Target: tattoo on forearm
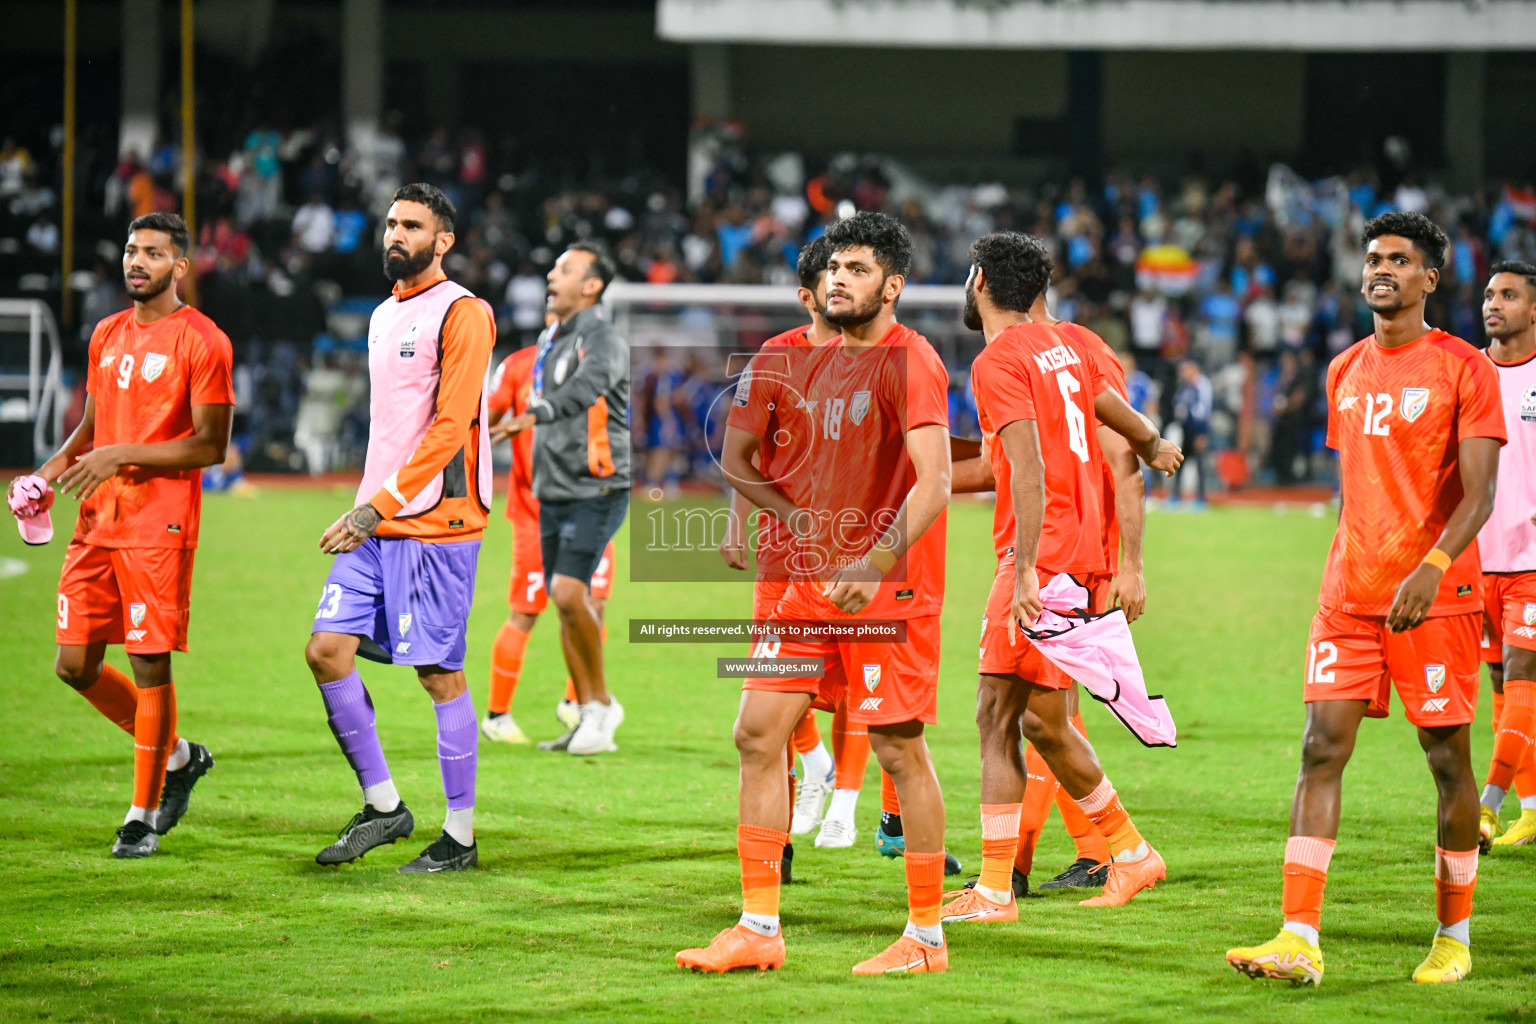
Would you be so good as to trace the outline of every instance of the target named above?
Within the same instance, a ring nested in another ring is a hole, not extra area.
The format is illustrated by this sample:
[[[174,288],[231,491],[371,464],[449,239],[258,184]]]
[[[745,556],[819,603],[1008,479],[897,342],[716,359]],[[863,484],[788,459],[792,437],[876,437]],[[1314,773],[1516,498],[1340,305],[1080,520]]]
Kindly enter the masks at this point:
[[[345,524],[348,530],[355,534],[367,537],[372,536],[383,518],[371,504],[363,504],[353,509],[346,517]]]

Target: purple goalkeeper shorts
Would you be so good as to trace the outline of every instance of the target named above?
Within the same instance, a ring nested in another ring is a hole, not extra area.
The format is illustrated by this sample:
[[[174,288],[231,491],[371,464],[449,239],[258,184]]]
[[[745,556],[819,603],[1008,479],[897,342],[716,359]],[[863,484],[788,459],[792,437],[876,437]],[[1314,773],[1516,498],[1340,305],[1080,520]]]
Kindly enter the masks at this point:
[[[428,544],[411,538],[374,538],[354,550],[337,556],[323,589],[312,631],[358,635],[361,641],[358,654],[375,661],[412,666],[438,666],[451,671],[464,668],[467,624],[473,598],[480,540]]]

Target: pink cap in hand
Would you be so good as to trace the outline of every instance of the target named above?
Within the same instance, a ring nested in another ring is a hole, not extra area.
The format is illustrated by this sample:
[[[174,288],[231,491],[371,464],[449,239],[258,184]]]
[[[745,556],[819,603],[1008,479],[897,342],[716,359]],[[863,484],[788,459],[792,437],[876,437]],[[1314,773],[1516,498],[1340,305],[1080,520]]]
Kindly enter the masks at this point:
[[[54,536],[49,510],[53,503],[54,493],[48,482],[39,476],[33,475],[17,479],[8,494],[8,506],[17,519],[19,531],[24,542],[30,545],[46,544]]]

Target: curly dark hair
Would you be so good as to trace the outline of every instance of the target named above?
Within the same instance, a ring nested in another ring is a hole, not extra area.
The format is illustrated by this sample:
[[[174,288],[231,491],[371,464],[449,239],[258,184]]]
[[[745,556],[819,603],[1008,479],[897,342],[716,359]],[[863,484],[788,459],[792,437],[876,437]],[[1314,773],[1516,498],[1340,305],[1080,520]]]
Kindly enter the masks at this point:
[[[1034,237],[1016,232],[998,232],[978,238],[970,248],[970,261],[985,273],[988,292],[993,303],[1001,309],[1027,313],[1050,281],[1054,266],[1052,256],[1044,244]]]
[[[1413,212],[1393,211],[1381,215],[1369,221],[1365,226],[1361,239],[1362,246],[1368,246],[1371,241],[1379,237],[1390,235],[1410,239],[1421,254],[1426,266],[1438,270],[1443,268],[1447,249],[1450,243],[1448,236],[1438,225],[1422,214]]]
[[[440,232],[453,234],[457,217],[456,207],[443,191],[432,185],[424,183],[410,183],[397,188],[392,201],[411,201],[426,205],[438,219]]]
[[[1527,262],[1515,260],[1505,260],[1493,264],[1490,268],[1489,274],[1490,278],[1495,275],[1506,273],[1524,277],[1528,288],[1536,294],[1536,265]]]
[[[836,222],[829,227],[825,235],[829,254],[863,246],[871,247],[877,262],[886,276],[895,275],[905,276],[909,273],[913,252],[913,244],[905,227],[897,220],[882,213],[865,211]]]
[[[814,292],[818,276],[827,270],[831,249],[824,235],[811,240],[800,251],[797,263],[797,274],[801,286]]]
[[[133,219],[129,226],[129,235],[142,229],[163,232],[170,236],[172,245],[180,256],[185,256],[190,247],[190,233],[181,215],[167,212],[152,212]]]

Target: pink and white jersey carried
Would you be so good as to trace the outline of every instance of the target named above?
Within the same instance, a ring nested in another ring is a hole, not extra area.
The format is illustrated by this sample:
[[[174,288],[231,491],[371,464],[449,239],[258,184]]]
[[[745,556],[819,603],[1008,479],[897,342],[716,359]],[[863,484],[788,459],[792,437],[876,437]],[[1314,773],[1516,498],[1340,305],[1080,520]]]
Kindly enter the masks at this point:
[[[494,321],[489,307],[463,287],[441,276],[416,289],[397,291],[374,311],[369,327],[370,419],[369,443],[358,503],[370,502],[386,517],[377,535],[433,541],[472,539],[484,529],[491,501],[492,478],[485,382],[494,341]]]
[[[1508,443],[1501,449],[1494,509],[1477,537],[1484,573],[1536,572],[1536,526],[1530,519],[1536,512],[1536,353],[1517,363],[1508,364],[1492,360],[1498,374]]]

